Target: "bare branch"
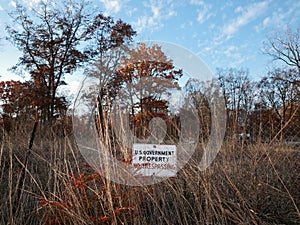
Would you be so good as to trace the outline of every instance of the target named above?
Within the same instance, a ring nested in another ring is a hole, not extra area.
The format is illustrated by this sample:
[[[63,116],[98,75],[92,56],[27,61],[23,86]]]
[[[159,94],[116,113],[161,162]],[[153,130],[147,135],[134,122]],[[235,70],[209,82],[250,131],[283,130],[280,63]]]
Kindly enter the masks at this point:
[[[299,27],[295,33],[294,33],[289,29],[286,30],[285,33],[281,34],[275,34],[274,37],[269,38],[267,43],[265,47],[265,53],[270,56],[275,60],[278,60],[283,62],[289,66],[294,67],[296,67],[300,75],[300,47],[299,49],[300,43],[300,31]]]

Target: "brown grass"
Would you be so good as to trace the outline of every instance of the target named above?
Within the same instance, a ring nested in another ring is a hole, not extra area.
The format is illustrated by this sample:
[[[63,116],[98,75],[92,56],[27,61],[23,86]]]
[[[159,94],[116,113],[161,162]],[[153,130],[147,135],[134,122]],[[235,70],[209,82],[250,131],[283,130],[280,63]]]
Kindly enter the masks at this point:
[[[275,146],[257,143],[243,146],[232,141],[224,142],[223,147],[212,165],[205,171],[199,171],[198,166],[201,159],[201,147],[186,166],[178,172],[177,176],[151,186],[133,187],[117,184],[109,181],[87,165],[77,149],[72,136],[64,137],[57,136],[49,129],[39,125],[31,152],[27,150],[33,123],[29,123],[24,126],[3,135],[0,152],[0,224],[132,224],[136,225],[153,224],[168,224],[172,225],[181,224],[300,224],[300,151],[287,146]],[[29,154],[26,161],[26,154]]]

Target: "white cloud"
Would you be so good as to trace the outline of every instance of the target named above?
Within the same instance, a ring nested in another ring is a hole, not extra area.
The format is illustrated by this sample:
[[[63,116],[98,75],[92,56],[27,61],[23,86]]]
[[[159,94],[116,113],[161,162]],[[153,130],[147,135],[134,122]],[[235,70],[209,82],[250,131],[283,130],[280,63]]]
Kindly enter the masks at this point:
[[[202,11],[198,13],[197,21],[200,23],[203,23],[205,20],[206,12],[204,11]]]
[[[190,4],[195,5],[204,5],[204,1],[202,0],[191,0],[190,3]]]
[[[197,20],[200,24],[204,22],[212,16],[211,12],[210,14],[209,11],[210,7],[211,9],[211,5],[210,5],[206,4],[208,5],[203,5],[203,9],[198,11],[198,13]]]
[[[201,24],[207,20],[207,19],[213,14],[209,13],[209,8],[210,10],[211,6],[210,4],[206,4],[204,1],[200,0],[190,0],[190,4],[193,5],[195,5],[199,7],[199,9],[197,9],[198,14],[197,17],[197,21]]]
[[[300,2],[297,2],[289,7],[288,10],[284,10],[284,9],[280,7],[275,10],[277,11],[273,11],[272,14],[267,17],[259,24],[255,27],[256,31],[259,32],[266,29],[272,29],[272,30],[276,29],[280,29],[284,26],[288,25],[291,26],[295,25],[297,28],[299,25],[299,19],[298,19],[300,15]]]
[[[270,17],[266,17],[263,21],[263,25],[266,26],[270,23],[271,20]]]
[[[265,18],[264,19],[259,25],[255,26],[256,31],[258,32],[264,29],[269,26],[272,22],[270,17],[269,16]]]
[[[157,6],[152,5],[151,8],[151,10],[153,14],[153,18],[155,19],[159,18],[160,14],[160,12],[162,5],[161,4]]]
[[[29,7],[29,8],[33,8],[37,6],[36,5],[40,2],[42,1],[40,0],[23,0],[23,3]]]
[[[104,5],[106,13],[110,14],[113,13],[118,13],[121,9],[125,1],[123,0],[98,0]]]
[[[205,49],[206,51],[208,50],[210,54],[212,51],[212,54],[215,59],[216,60],[212,63],[215,64],[215,67],[230,67],[235,68],[240,67],[249,59],[249,55],[243,53],[247,47],[247,45],[238,46],[234,45],[230,45],[226,46],[222,46],[221,48],[215,49],[217,48]]]
[[[239,30],[239,28],[246,25],[250,22],[256,18],[264,12],[268,6],[269,2],[269,0],[265,1],[257,3],[253,3],[244,8],[238,7],[238,9],[234,10],[238,13],[241,13],[241,15],[237,17],[237,18],[233,20],[228,24],[223,27],[223,34],[229,37],[231,36]]]
[[[138,33],[145,29],[155,30],[156,29],[164,26],[164,25],[163,21],[177,15],[177,12],[173,10],[174,6],[171,0],[164,1],[156,0],[151,0],[147,3],[144,3],[145,7],[151,9],[146,11],[147,13],[150,12],[150,16],[146,14],[141,16],[137,19],[137,21],[132,22],[133,25]]]
[[[177,12],[173,10],[170,10],[168,13],[168,17],[170,17],[177,16]]]
[[[231,45],[229,47],[228,45],[224,51],[225,56],[230,57],[239,56],[239,54],[235,52],[239,49],[235,46]]]
[[[49,1],[47,0],[22,0],[22,5],[29,8],[30,10],[32,9],[36,9],[37,5],[39,5],[40,2],[44,2],[46,3]],[[15,8],[16,8],[16,6],[19,1],[18,0],[14,1],[16,0],[11,0],[9,4],[11,6]],[[55,5],[55,1],[51,1],[50,4]]]
[[[135,28],[135,30],[139,33],[145,28],[146,28],[148,24],[148,20],[149,20],[147,16],[141,16],[143,17],[139,17],[136,22],[134,22],[132,23]]]
[[[209,23],[209,28],[210,30],[214,30],[216,26],[216,24],[215,23],[211,23],[210,25]]]
[[[243,7],[241,6],[237,6],[239,7],[235,8],[234,12],[237,13],[239,13],[243,11]]]
[[[134,8],[127,10],[127,15],[131,17],[134,13],[138,11],[138,9],[137,8]]]
[[[248,44],[244,44],[239,46],[235,45],[232,45],[224,46],[222,51],[225,56],[226,56],[225,59],[229,61],[227,61],[227,66],[230,67],[239,67],[245,62],[250,59],[252,54],[245,54],[245,51],[249,52],[248,51],[249,47]],[[219,55],[223,58],[225,58],[221,55],[223,54]]]
[[[9,5],[15,8],[16,8],[16,2],[14,1],[10,1]]]
[[[4,10],[2,6],[0,4],[0,11],[3,11]]]

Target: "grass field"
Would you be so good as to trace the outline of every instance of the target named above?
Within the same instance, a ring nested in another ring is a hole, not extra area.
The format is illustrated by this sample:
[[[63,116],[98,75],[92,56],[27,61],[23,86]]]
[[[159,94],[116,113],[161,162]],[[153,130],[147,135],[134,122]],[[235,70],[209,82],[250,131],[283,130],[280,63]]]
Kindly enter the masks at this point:
[[[0,153],[0,224],[144,224],[154,225],[165,224],[174,225],[179,224],[280,224],[300,224],[300,150],[289,146],[273,145],[257,143],[245,145],[232,141],[226,140],[213,164],[206,171],[199,171],[198,167],[202,154],[202,149],[200,144],[189,163],[174,177],[153,185],[134,187],[113,183],[86,164],[77,147],[73,135],[63,136],[46,127],[38,126],[32,148],[28,150],[33,123],[25,123],[8,132],[3,132]]]

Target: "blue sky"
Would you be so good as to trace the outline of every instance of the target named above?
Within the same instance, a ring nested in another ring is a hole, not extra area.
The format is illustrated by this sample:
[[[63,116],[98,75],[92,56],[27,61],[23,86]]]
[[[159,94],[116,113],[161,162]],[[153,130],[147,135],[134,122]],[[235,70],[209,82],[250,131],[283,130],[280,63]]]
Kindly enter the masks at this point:
[[[281,32],[287,25],[293,29],[300,26],[300,1],[292,0],[283,1],[279,0],[241,1],[227,1],[217,0],[213,1],[203,0],[113,0],[94,0],[93,2],[99,6],[105,14],[111,15],[116,19],[120,18],[124,21],[132,25],[138,33],[135,41],[152,40],[166,41],[183,46],[193,52],[203,60],[214,73],[217,67],[222,68],[228,68],[228,67],[249,69],[250,77],[256,79],[265,75],[272,67],[271,58],[262,54],[263,42],[266,41],[268,36],[275,32]],[[18,55],[18,51],[3,39],[0,44],[0,75],[2,80],[9,79],[16,79],[19,78],[6,70],[17,62]],[[12,0],[2,0],[0,3],[0,37],[5,36],[4,30],[5,24],[8,20],[7,11],[12,10],[15,4]],[[31,7],[40,0],[18,0]],[[76,77],[73,77],[70,82],[76,83]]]

